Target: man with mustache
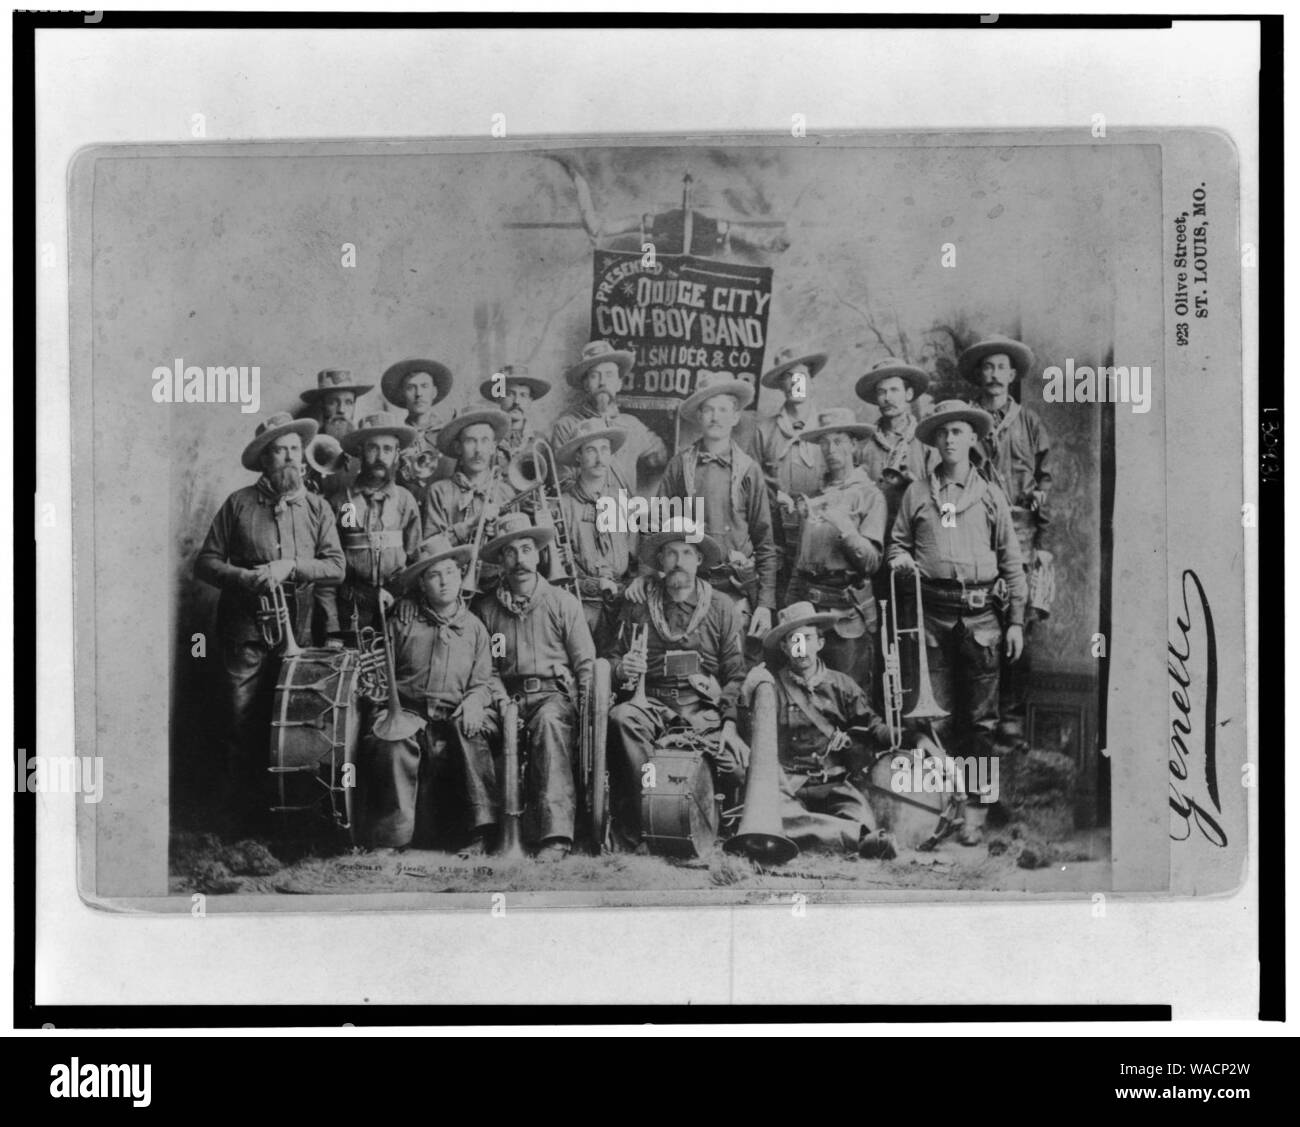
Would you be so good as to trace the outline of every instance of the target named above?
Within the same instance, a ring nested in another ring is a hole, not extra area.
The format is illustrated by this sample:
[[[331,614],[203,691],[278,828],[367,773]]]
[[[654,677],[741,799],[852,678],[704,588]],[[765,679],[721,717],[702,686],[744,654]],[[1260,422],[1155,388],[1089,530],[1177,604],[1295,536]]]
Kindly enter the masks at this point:
[[[823,352],[796,357],[791,349],[783,349],[777,356],[777,364],[760,378],[761,386],[781,390],[784,400],[781,409],[759,421],[752,441],[751,454],[761,467],[768,489],[769,502],[774,524],[774,538],[781,558],[776,591],[778,603],[784,602],[796,551],[801,537],[803,522],[796,500],[799,496],[815,494],[820,488],[825,469],[819,446],[805,440],[803,433],[816,414],[811,393],[811,381],[825,366],[828,357]]]
[[[638,491],[639,480],[650,480],[662,470],[668,459],[668,452],[663,440],[638,419],[619,411],[618,398],[633,362],[633,353],[615,349],[606,341],[593,341],[583,347],[581,359],[566,372],[567,383],[584,394],[583,404],[557,418],[552,431],[553,443],[557,448],[571,441],[582,423],[591,419],[600,419],[603,427],[625,430],[626,438],[612,467],[617,481],[631,495]]]
[[[402,426],[394,415],[382,413],[366,417],[360,429],[343,436],[343,449],[361,465],[353,484],[330,496],[347,562],[346,577],[341,587],[321,589],[316,596],[322,608],[326,634],[341,647],[343,630],[351,633],[355,644],[356,632],[367,627],[378,629],[377,604],[380,589],[413,557],[423,535],[420,510],[411,494],[394,480],[400,452],[415,440],[414,428]]]
[[[837,616],[818,637],[824,663],[871,691],[878,613],[871,579],[883,560],[887,505],[882,493],[853,459],[858,441],[870,433],[870,427],[857,422],[853,409],[845,407],[822,411],[816,428],[805,432],[805,441],[818,444],[827,469],[822,488],[806,502],[806,513],[789,588],[789,599],[812,603],[818,612]]]
[[[527,449],[538,435],[532,426],[531,415],[534,404],[548,393],[551,386],[548,381],[530,375],[527,366],[522,364],[512,364],[503,366],[480,385],[480,395],[495,407],[505,411],[510,421],[510,426],[500,445],[499,452],[503,470],[507,468],[512,458],[521,451]]]
[[[636,532],[609,527],[600,515],[602,498],[610,498],[616,507],[620,488],[611,470],[613,459],[626,440],[625,430],[603,427],[601,419],[586,419],[574,437],[556,452],[557,464],[577,469],[576,475],[563,485],[560,499],[561,513],[570,540],[578,570],[578,587],[586,619],[600,652],[612,641],[623,592],[635,566]]]
[[[431,483],[449,475],[454,467],[440,454],[436,441],[446,420],[434,407],[447,398],[453,383],[452,373],[444,364],[428,359],[407,359],[390,366],[381,377],[382,394],[391,403],[406,410],[405,423],[416,431],[416,440],[402,452],[396,480],[411,493],[422,507]]]
[[[1026,344],[996,335],[966,348],[957,361],[960,374],[979,388],[978,405],[991,416],[994,425],[981,443],[990,479],[1001,485],[1008,498],[1033,596],[1025,620],[1026,652],[1018,663],[1004,663],[1002,671],[1000,733],[1007,737],[1018,737],[1024,734],[1029,672],[1028,640],[1038,617],[1050,613],[1052,579],[1043,577],[1052,570],[1052,555],[1046,549],[1046,533],[1051,521],[1046,508],[1052,477],[1046,466],[1050,451],[1050,437],[1038,414],[1011,397],[1012,382],[1024,379],[1033,367],[1033,354]]]
[[[371,731],[361,742],[358,755],[357,799],[360,842],[372,848],[432,848],[452,840],[463,843],[462,856],[485,854],[498,821],[499,792],[489,739],[499,730],[492,708],[492,667],[489,632],[461,600],[461,585],[471,549],[438,535],[420,544],[413,563],[391,579],[393,590],[414,594],[417,611],[406,623],[389,622],[400,705],[428,720],[424,727],[404,740],[382,740]]]
[[[441,454],[455,459],[455,471],[450,477],[433,483],[428,489],[422,509],[423,530],[426,537],[445,532],[455,544],[472,543],[481,517],[485,519],[485,538],[491,539],[500,505],[514,496],[515,491],[499,472],[494,475],[497,448],[507,432],[509,420],[504,412],[490,408],[465,412],[457,416],[438,433],[435,446]]]
[[[344,558],[331,508],[321,497],[305,490],[302,474],[303,446],[316,434],[317,422],[280,413],[262,420],[240,459],[245,469],[261,474],[255,483],[231,493],[216,514],[195,562],[195,576],[222,590],[217,612],[222,686],[227,723],[224,738],[226,766],[224,807],[234,826],[256,830],[268,806],[265,794],[266,744],[279,661],[264,641],[258,618],[259,598],[279,583],[284,589],[297,641],[307,645],[312,584],[336,584],[344,578]]]
[[[734,602],[743,633],[759,639],[770,629],[780,562],[774,538],[766,485],[757,463],[739,448],[732,437],[742,411],[754,398],[754,389],[741,380],[723,380],[707,385],[680,403],[679,414],[684,421],[696,423],[703,435],[671,459],[658,488],[659,497],[703,501],[704,529],[727,555],[703,574],[718,594]],[[633,602],[644,598],[643,582],[631,584],[626,596]]]
[[[353,379],[351,371],[344,369],[325,369],[317,374],[317,387],[301,393],[300,398],[315,409],[321,419],[318,434],[330,436],[340,441],[355,429],[354,420],[356,400],[374,387],[358,383]],[[350,485],[355,478],[356,463],[347,457],[335,473],[323,476],[310,466],[306,467],[307,484],[309,489],[327,496]]]
[[[993,422],[987,413],[961,401],[944,401],[916,427],[920,439],[937,447],[941,464],[924,480],[915,482],[903,493],[887,553],[888,565],[906,576],[920,570],[928,662],[935,699],[950,714],[934,725],[949,755],[995,756],[1001,660],[1015,663],[1022,656],[1027,584],[1009,504],[1001,488],[985,479],[970,462],[971,448],[988,434]],[[980,802],[967,801],[960,841],[968,846],[980,843],[986,806]]]
[[[614,706],[610,712],[611,780],[616,831],[624,842],[633,846],[641,837],[640,805],[643,767],[651,758],[656,745],[672,727],[688,725],[719,749],[710,764],[720,786],[732,796],[743,787],[745,765],[737,732],[738,700],[745,673],[739,617],[732,600],[718,595],[702,576],[722,562],[721,546],[697,525],[684,519],[671,522],[668,528],[642,538],[638,549],[641,562],[659,576],[646,582],[643,602],[624,607],[613,652],[612,678],[616,685],[632,685],[645,676],[645,704],[631,698]],[[634,633],[645,629],[645,650],[631,645]]]
[[[891,358],[878,361],[857,382],[855,390],[858,398],[877,407],[880,417],[858,449],[859,464],[884,495],[887,503],[887,528],[891,526],[903,493],[913,481],[925,479],[939,460],[935,450],[916,437],[917,419],[913,409],[914,401],[929,388],[930,377],[923,369]]]
[[[538,575],[540,550],[554,541],[554,527],[534,526],[526,513],[509,513],[500,518],[498,535],[482,547],[483,560],[500,565],[501,583],[474,601],[474,609],[493,639],[493,654],[499,679],[498,702],[503,709],[506,697],[516,698],[527,739],[527,770],[524,782],[525,814],[522,837],[536,844],[536,859],[560,862],[572,849],[576,809],[573,755],[577,740],[578,702],[590,686],[595,666],[595,647],[579,600]]]

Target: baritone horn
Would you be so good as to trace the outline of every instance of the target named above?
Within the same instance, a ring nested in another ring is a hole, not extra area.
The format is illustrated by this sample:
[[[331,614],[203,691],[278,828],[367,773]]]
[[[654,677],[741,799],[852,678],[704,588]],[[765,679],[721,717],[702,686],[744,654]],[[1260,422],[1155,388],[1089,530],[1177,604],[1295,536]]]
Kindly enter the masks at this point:
[[[318,434],[308,445],[304,453],[304,459],[308,465],[323,477],[339,472],[346,467],[348,456],[343,450],[340,441],[329,434]]]
[[[924,636],[924,615],[921,578],[918,570],[914,569],[916,625],[910,629],[898,626],[898,599],[896,587],[897,572],[890,568],[890,600],[879,600],[881,628],[880,641],[883,660],[883,686],[885,711],[891,739],[891,751],[901,748],[904,721],[918,721],[939,719],[948,715],[934,697],[928,666],[927,648]],[[902,671],[900,640],[906,634],[914,635],[918,656],[918,675],[917,698],[912,710],[903,715],[905,687]]]

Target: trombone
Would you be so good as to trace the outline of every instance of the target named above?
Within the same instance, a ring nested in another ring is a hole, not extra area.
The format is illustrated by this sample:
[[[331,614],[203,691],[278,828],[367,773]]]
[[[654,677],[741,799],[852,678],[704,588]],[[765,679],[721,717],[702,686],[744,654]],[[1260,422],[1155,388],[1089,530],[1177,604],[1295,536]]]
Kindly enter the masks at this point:
[[[292,619],[283,586],[277,582],[272,582],[269,595],[260,596],[257,617],[263,640],[268,648],[273,649],[283,644],[283,656],[289,658],[298,656],[302,651],[295,638],[292,626]]]
[[[881,626],[880,643],[883,660],[883,700],[891,741],[890,751],[898,751],[902,745],[904,721],[931,721],[950,715],[938,703],[933,694],[924,635],[924,615],[920,571],[914,569],[916,625],[908,629],[898,625],[898,598],[896,588],[897,573],[891,567],[889,577],[889,600],[879,600]],[[900,637],[907,634],[914,635],[918,654],[918,684],[917,699],[911,711],[903,715],[905,687],[901,668]]]
[[[514,455],[507,469],[507,481],[518,491],[515,496],[499,505],[502,512],[518,508],[531,512],[536,526],[554,528],[555,535],[547,580],[579,597],[578,571],[576,557],[563,515],[560,499],[560,477],[552,446],[545,440],[536,436],[529,445]]]

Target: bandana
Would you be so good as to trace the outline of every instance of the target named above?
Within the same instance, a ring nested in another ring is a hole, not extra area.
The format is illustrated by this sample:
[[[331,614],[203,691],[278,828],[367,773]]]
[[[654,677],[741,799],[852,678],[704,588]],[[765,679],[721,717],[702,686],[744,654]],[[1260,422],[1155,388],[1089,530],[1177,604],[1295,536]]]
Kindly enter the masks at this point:
[[[440,641],[447,642],[454,636],[459,636],[463,631],[467,611],[463,599],[459,599],[451,611],[444,615],[437,612],[422,598],[419,603],[417,613],[419,618],[437,629],[437,636]]]
[[[538,603],[547,584],[543,578],[539,575],[531,595],[525,599],[514,595],[509,589],[508,585],[503,579],[498,585],[495,591],[495,596],[499,604],[510,614],[516,617],[521,618],[528,614]]]
[[[906,472],[911,443],[915,435],[917,421],[914,415],[909,411],[904,414],[904,422],[901,430],[885,432],[878,427],[874,429],[870,437],[888,455],[884,469],[899,472]]]
[[[695,585],[695,608],[685,628],[680,632],[673,631],[666,623],[664,586],[662,582],[650,584],[647,590],[647,610],[650,621],[661,638],[666,642],[681,642],[698,628],[707,614],[713,593],[712,586],[696,576]]]
[[[588,491],[580,477],[576,477],[564,488],[566,492],[585,507],[582,516],[584,522],[590,516],[593,525],[596,544],[601,554],[606,555],[613,551],[613,535],[606,529],[602,529],[602,522],[595,520],[598,501],[603,496],[614,496],[613,492],[598,491],[594,494]],[[610,472],[607,476],[605,490],[609,489]]]
[[[272,487],[268,479],[264,476],[257,481],[257,489],[263,496],[265,500],[273,504],[273,512],[275,516],[283,515],[288,505],[300,503],[305,497],[307,492],[305,484],[301,481],[297,489],[287,494],[278,494]]]

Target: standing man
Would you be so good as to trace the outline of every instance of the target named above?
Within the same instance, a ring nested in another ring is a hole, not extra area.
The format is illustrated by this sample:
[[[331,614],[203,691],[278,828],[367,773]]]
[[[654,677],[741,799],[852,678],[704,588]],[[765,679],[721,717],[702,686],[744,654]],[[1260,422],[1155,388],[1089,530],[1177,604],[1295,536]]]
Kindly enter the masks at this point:
[[[534,404],[548,393],[551,386],[548,381],[530,375],[526,365],[517,364],[503,366],[480,385],[480,395],[495,407],[506,412],[510,422],[509,428],[499,447],[504,469],[515,455],[531,445],[534,438],[539,436],[532,426],[531,416]]]
[[[354,420],[356,399],[373,389],[373,385],[364,385],[354,381],[351,371],[344,369],[325,369],[317,374],[317,387],[301,393],[300,398],[319,412],[319,434],[341,440],[355,429]],[[308,464],[306,471],[308,489],[328,496],[336,490],[346,488],[355,479],[356,464],[344,459],[343,464],[333,473],[324,476]]]
[[[365,627],[378,628],[377,602],[381,588],[412,559],[422,538],[420,510],[411,494],[394,480],[400,452],[416,438],[413,428],[400,425],[395,415],[381,413],[367,417],[360,428],[342,438],[343,449],[361,465],[354,484],[330,496],[347,565],[343,586],[317,590],[317,600],[323,611],[325,633],[341,646],[343,633],[351,633],[355,645],[356,632]]]
[[[539,551],[554,539],[554,528],[534,526],[525,513],[507,513],[499,523],[499,534],[482,548],[483,559],[501,566],[501,584],[475,601],[474,608],[492,637],[496,669],[503,689],[497,691],[520,701],[520,717],[527,735],[527,768],[524,791],[527,810],[524,837],[537,842],[537,859],[560,862],[572,849],[576,808],[573,755],[577,740],[578,703],[592,683],[596,651],[579,601],[567,592],[553,586],[538,574]]]
[[[702,501],[704,531],[716,541],[726,557],[703,574],[713,588],[735,604],[742,631],[759,639],[769,631],[775,602],[779,560],[773,531],[766,485],[757,463],[739,448],[732,437],[742,411],[754,398],[754,389],[746,382],[737,380],[712,383],[684,400],[678,410],[683,420],[695,422],[703,432],[699,439],[672,457],[657,490],[660,497],[680,498],[692,506]],[[639,588],[629,591],[628,598],[640,598]]]
[[[635,568],[636,532],[611,526],[607,516],[601,517],[602,509],[619,511],[619,486],[611,469],[614,457],[626,440],[625,430],[604,427],[600,419],[589,419],[580,426],[573,438],[556,452],[557,465],[575,468],[577,474],[563,485],[560,500],[561,514],[572,545],[578,572],[578,586],[586,620],[600,653],[612,642],[624,591]]]
[[[872,428],[858,422],[851,407],[822,411],[815,429],[805,432],[805,441],[818,443],[827,471],[823,487],[808,503],[788,598],[813,604],[818,613],[837,616],[818,637],[824,662],[870,692],[876,648],[877,613],[872,580],[883,559],[887,509],[885,498],[863,469],[853,464],[858,441],[869,434]]]
[[[607,341],[593,341],[583,347],[581,359],[566,372],[566,382],[583,394],[583,401],[578,407],[560,416],[553,426],[553,444],[558,447],[570,441],[584,420],[599,419],[604,427],[625,430],[627,437],[612,468],[619,483],[630,494],[637,493],[639,481],[651,479],[662,470],[668,459],[668,452],[663,440],[638,419],[619,411],[618,398],[634,359],[633,353],[614,349]]]
[[[928,661],[935,698],[950,715],[935,724],[949,755],[995,756],[1001,660],[1016,663],[1023,650],[1023,626],[1027,594],[1025,576],[1009,506],[1003,491],[976,471],[970,461],[971,447],[987,436],[993,422],[986,412],[959,401],[944,401],[917,427],[919,437],[937,448],[941,463],[926,480],[914,482],[903,494],[887,553],[889,565],[901,574],[921,573]],[[961,841],[969,846],[980,843],[986,806],[979,802],[966,802]]]
[[[820,657],[827,630],[833,630],[839,615],[819,613],[811,603],[796,602],[780,611],[780,623],[763,639],[766,667],[757,667],[749,677],[773,680],[777,700],[778,749],[780,761],[783,833],[802,848],[856,853],[864,857],[892,859],[897,850],[888,833],[878,832],[871,806],[850,779],[855,770],[870,763],[871,752],[891,746],[888,726],[871,708],[865,689],[848,675],[826,667]],[[867,729],[868,747],[853,747],[863,735],[849,732],[851,728]]]
[[[915,401],[929,386],[930,376],[921,368],[889,358],[878,361],[856,383],[856,394],[860,399],[877,407],[880,417],[859,448],[859,464],[884,495],[887,502],[887,528],[891,526],[903,493],[913,481],[924,480],[939,460],[935,450],[921,441],[916,434],[917,419],[913,407]]]
[[[217,612],[227,724],[224,741],[226,757],[226,812],[235,824],[257,830],[260,814],[267,809],[265,787],[269,725],[279,662],[264,640],[258,617],[260,595],[269,595],[276,584],[283,586],[295,635],[300,642],[311,641],[303,631],[309,621],[312,583],[336,584],[344,578],[344,558],[331,509],[322,498],[305,490],[302,473],[303,445],[316,434],[317,422],[280,413],[261,421],[240,460],[245,469],[261,474],[255,483],[231,493],[217,513],[196,559],[195,576],[222,590]]]
[[[701,575],[721,563],[721,546],[693,522],[676,521],[660,532],[643,537],[638,548],[642,563],[662,577],[648,581],[643,603],[625,607],[613,653],[612,678],[615,684],[630,684],[645,676],[645,701],[625,700],[610,712],[611,772],[616,827],[625,839],[639,841],[642,767],[650,760],[655,745],[678,720],[711,738],[722,735],[712,766],[719,785],[736,794],[743,788],[745,765],[736,753],[738,700],[745,673],[739,621],[732,600],[719,596]],[[633,632],[646,629],[645,649],[631,647]]]
[[[805,439],[802,432],[815,415],[810,383],[827,362],[827,354],[815,353],[796,358],[789,348],[778,353],[776,366],[761,376],[761,386],[778,389],[783,393],[784,403],[778,411],[760,420],[753,438],[751,452],[761,469],[768,488],[770,508],[774,519],[774,537],[781,559],[777,583],[777,599],[783,603],[802,529],[802,521],[796,500],[800,495],[811,495],[820,489],[825,469],[819,448]]]
[[[492,666],[488,631],[461,600],[461,585],[470,550],[439,535],[421,544],[415,562],[393,578],[393,586],[418,598],[416,614],[405,623],[389,621],[400,704],[428,721],[418,732],[403,740],[382,740],[372,730],[361,741],[358,757],[359,840],[372,848],[429,848],[451,837],[465,843],[462,856],[485,854],[498,820],[499,794],[489,738],[498,732],[492,709]]]
[[[381,378],[383,396],[391,403],[405,410],[406,424],[416,430],[416,440],[404,451],[398,470],[397,481],[412,493],[418,504],[423,505],[430,483],[449,475],[452,467],[441,460],[435,442],[446,419],[433,409],[449,395],[453,382],[452,372],[444,365],[429,359],[408,359],[393,365],[386,370]]]
[[[499,472],[494,473],[497,446],[505,436],[510,421],[503,411],[487,408],[461,413],[444,427],[436,438],[436,452],[453,460],[455,468],[451,477],[434,482],[427,490],[422,511],[423,529],[425,537],[446,533],[456,545],[473,542],[479,521],[487,508],[485,537],[490,538],[500,505],[514,495],[514,491]]]
[[[1035,573],[1051,569],[1051,552],[1044,551],[1049,520],[1047,504],[1051,475],[1047,468],[1051,440],[1038,414],[1010,397],[1012,382],[1023,381],[1033,367],[1033,354],[1026,344],[998,335],[972,345],[961,354],[958,365],[960,374],[979,388],[978,405],[992,417],[992,428],[983,441],[983,453],[992,479],[1001,485],[1009,500],[1028,580]],[[1008,738],[1024,735],[1029,671],[1028,639],[1038,615],[1050,613],[1051,599],[1035,599],[1025,621],[1026,652],[1018,663],[1004,663],[1002,670],[1000,733]],[[1033,585],[1038,594],[1051,589],[1051,577]]]

